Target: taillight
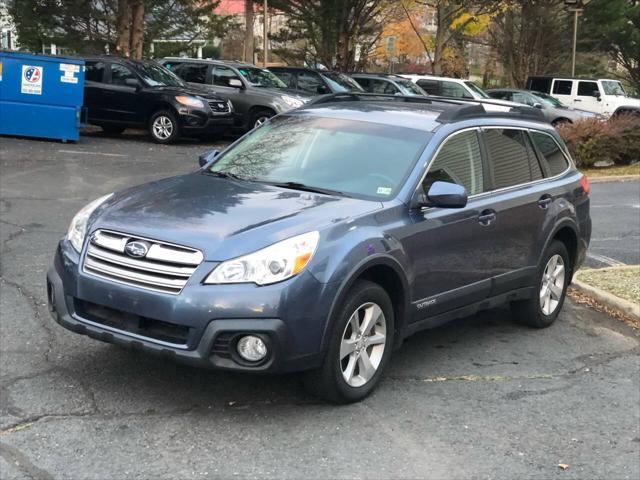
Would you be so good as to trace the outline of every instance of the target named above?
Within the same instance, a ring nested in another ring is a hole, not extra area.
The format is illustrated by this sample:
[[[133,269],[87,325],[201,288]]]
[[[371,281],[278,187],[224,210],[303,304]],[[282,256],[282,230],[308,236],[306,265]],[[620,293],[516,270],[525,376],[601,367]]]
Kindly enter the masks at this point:
[[[585,195],[589,195],[590,191],[590,187],[589,182],[586,176],[582,175],[580,179],[580,187],[582,188],[584,196]]]

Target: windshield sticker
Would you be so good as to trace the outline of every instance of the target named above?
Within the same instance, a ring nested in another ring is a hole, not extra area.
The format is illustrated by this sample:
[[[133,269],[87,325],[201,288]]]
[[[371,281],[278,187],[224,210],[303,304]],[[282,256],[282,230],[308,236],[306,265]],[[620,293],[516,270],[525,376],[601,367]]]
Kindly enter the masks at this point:
[[[377,192],[377,194],[382,195],[390,195],[392,191],[392,188],[388,187],[378,187]]]

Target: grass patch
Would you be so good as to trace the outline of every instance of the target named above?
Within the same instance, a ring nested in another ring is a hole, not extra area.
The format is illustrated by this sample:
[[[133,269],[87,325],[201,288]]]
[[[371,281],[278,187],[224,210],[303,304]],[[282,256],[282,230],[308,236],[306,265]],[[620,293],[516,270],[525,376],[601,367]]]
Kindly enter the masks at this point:
[[[578,279],[583,282],[640,305],[640,265],[634,266],[616,267],[600,269],[592,269],[580,270],[578,274]]]
[[[582,168],[579,170],[588,177],[594,178],[595,177],[621,176],[626,175],[640,175],[640,162],[636,162],[636,163],[628,165],[619,165],[610,167],[598,168]]]

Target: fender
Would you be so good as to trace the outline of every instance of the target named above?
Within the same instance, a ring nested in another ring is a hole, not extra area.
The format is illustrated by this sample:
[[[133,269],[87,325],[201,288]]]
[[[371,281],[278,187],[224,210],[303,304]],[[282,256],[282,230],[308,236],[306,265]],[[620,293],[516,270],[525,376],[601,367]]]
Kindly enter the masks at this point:
[[[579,249],[579,244],[580,234],[579,229],[576,223],[572,218],[568,217],[564,217],[559,219],[558,219],[546,240],[538,258],[538,266],[542,259],[542,257],[547,249],[549,245],[560,229],[568,227],[572,230],[577,240],[577,246]],[[573,270],[572,273],[573,276]]]
[[[392,268],[398,275],[401,281],[403,290],[403,300],[405,313],[409,311],[409,283],[406,277],[404,270],[398,260],[390,255],[382,253],[378,253],[363,258],[349,273],[341,282],[333,299],[325,325],[320,348],[321,352],[325,352],[334,321],[333,320],[335,311],[340,305],[345,295],[360,275],[366,270],[372,267],[379,266],[386,266]],[[402,340],[402,331],[405,327],[406,318],[397,318],[395,327],[396,333],[394,341],[394,347],[398,346]]]

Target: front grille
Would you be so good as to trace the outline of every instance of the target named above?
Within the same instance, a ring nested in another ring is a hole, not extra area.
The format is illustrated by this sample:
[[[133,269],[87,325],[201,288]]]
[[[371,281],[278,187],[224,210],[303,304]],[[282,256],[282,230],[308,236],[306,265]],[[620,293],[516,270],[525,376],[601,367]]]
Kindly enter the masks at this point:
[[[91,236],[85,257],[83,269],[86,273],[142,288],[172,294],[179,294],[197,267],[203,260],[202,252],[190,248],[114,232],[102,230],[98,230]],[[145,256],[141,258],[135,258],[125,253],[125,246],[131,241],[137,241],[142,243],[148,248]]]
[[[174,324],[133,314],[79,299],[74,299],[75,312],[84,319],[115,329],[155,340],[182,346],[187,346],[190,328],[186,326]]]
[[[209,100],[208,103],[212,111],[218,113],[229,113],[230,111],[230,107],[228,103],[223,101],[217,100]]]

